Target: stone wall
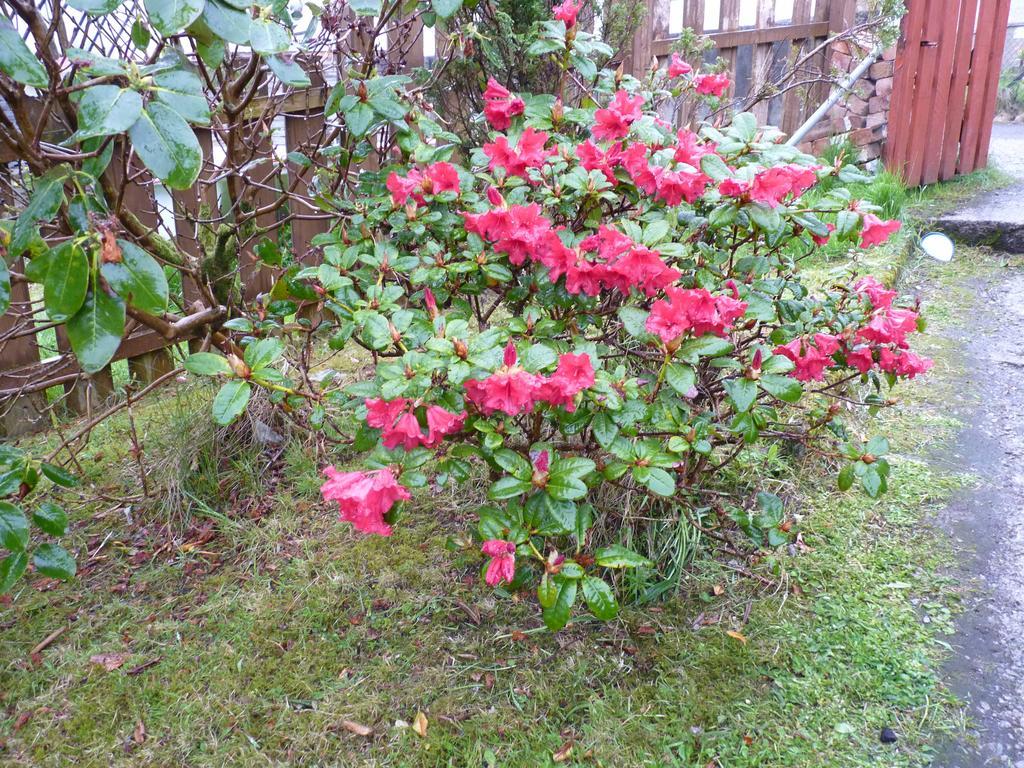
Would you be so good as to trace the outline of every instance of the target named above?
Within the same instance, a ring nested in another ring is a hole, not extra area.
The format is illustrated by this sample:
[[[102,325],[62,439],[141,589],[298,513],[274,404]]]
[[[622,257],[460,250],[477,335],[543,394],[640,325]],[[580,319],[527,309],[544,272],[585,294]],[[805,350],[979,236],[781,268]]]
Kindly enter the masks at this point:
[[[818,156],[829,143],[846,137],[857,149],[859,162],[873,165],[880,158],[887,133],[890,101],[892,91],[895,48],[889,48],[869,69],[853,87],[810,132],[800,148]],[[841,80],[857,66],[867,53],[865,49],[845,41],[839,41],[833,47],[832,66],[836,81]]]

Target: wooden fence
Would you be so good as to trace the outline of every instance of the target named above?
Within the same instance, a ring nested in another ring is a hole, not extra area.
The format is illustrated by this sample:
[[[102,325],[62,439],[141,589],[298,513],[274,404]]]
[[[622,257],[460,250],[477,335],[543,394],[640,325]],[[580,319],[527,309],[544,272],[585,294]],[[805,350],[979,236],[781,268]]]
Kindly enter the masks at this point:
[[[646,17],[629,54],[629,65],[637,74],[646,70],[656,58],[661,64],[670,54],[684,25],[708,36],[716,47],[706,55],[710,62],[720,55],[729,62],[734,104],[740,107],[745,99],[799,63],[795,78],[785,83],[783,91],[754,105],[758,117],[792,132],[828,94],[829,36],[850,25],[854,0],[649,0]],[[42,299],[30,294],[27,282],[14,280],[10,310],[0,318],[0,434],[14,434],[48,426],[46,387],[64,387],[68,407],[81,413],[96,408],[115,391],[110,368],[88,376],[80,370],[61,328],[57,328],[55,349],[40,350],[39,335],[51,325],[37,319]],[[201,255],[196,222],[202,208],[218,210],[217,186],[210,181],[220,172],[214,160],[215,136],[210,130],[196,129],[204,154],[204,166],[196,188],[168,195],[152,183],[128,183],[124,192],[128,208],[147,226],[161,230],[191,256]],[[272,152],[272,128],[283,134],[285,151],[311,154],[310,142],[320,135],[325,120],[323,112],[330,77],[321,74],[318,87],[289,96],[283,108],[283,124],[261,126],[263,138],[257,152],[266,157]],[[171,341],[129,319],[125,337],[113,361],[127,360],[131,375],[145,385],[173,369]],[[289,211],[285,206],[263,215],[257,226],[284,215],[289,216],[293,253],[307,255],[312,237],[328,228],[328,220],[311,205]],[[240,251],[240,277],[244,295],[249,298],[270,290],[276,275],[255,256],[253,242],[247,242]],[[284,175],[267,179],[267,165],[255,162],[244,171],[262,184],[291,184],[298,175],[297,197],[302,198],[311,171],[289,161]],[[426,58],[420,25],[405,31],[416,38],[401,54],[404,66],[421,66]],[[276,193],[270,189],[258,191],[255,206],[271,201]],[[196,296],[196,286],[182,286],[186,306]],[[12,158],[0,156],[0,174]],[[20,262],[12,270],[24,271]],[[259,114],[258,105],[249,111]]]
[[[790,134],[827,98],[830,88],[830,51],[827,43],[831,36],[851,27],[857,0],[647,0],[647,22],[635,37],[631,59],[633,73],[643,73],[655,58],[661,63],[670,56],[683,29],[688,28],[707,36],[714,45],[705,58],[711,62],[719,56],[728,62],[733,102],[739,107],[758,92],[773,93],[773,83],[780,83],[779,92],[754,104],[752,110],[760,120],[777,126]],[[789,70],[793,76],[782,79]]]

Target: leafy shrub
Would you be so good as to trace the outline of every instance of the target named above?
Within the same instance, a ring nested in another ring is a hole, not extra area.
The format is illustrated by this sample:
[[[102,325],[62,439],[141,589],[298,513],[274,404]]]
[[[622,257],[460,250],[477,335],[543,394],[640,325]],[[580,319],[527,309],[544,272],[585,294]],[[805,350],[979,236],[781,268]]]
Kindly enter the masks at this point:
[[[889,479],[885,440],[844,442],[841,401],[883,407],[888,386],[926,371],[931,364],[908,350],[907,337],[920,326],[916,309],[897,306],[896,295],[868,276],[814,295],[802,283],[795,263],[832,237],[867,247],[885,241],[900,224],[882,220],[838,183],[809,207],[800,198],[823,179],[863,180],[855,168],[821,167],[746,114],[736,115],[729,129],[673,130],[658,117],[660,103],[683,94],[712,100],[729,85],[722,76],[694,72],[681,61],[643,81],[609,72],[589,72],[584,62],[603,45],[575,27],[569,2],[545,26],[537,54],[555,61],[561,76],[554,95],[514,94],[492,80],[483,97],[493,137],[458,163],[450,146],[409,136],[396,163],[378,173],[363,172],[358,198],[333,201],[344,214],[335,230],[318,238],[325,261],[296,275],[319,295],[332,348],[363,347],[376,360],[373,378],[349,386],[308,391],[281,373],[285,346],[266,325],[241,358],[193,354],[189,369],[228,378],[214,404],[216,418],[227,421],[241,412],[252,386],[266,386],[318,425],[347,412],[358,416],[353,445],[366,469],[344,472],[327,466],[323,497],[338,502],[342,519],[364,532],[389,536],[412,489],[471,480],[480,465],[490,474],[489,504],[477,510],[485,582],[534,587],[548,627],[564,627],[580,597],[598,619],[614,617],[618,606],[607,572],[651,565],[645,558],[617,544],[595,547],[589,534],[615,495],[598,489],[641,492],[688,510],[698,505],[717,472],[751,446],[768,441],[797,441],[846,458],[838,479],[844,490],[857,480],[872,497],[884,491]],[[736,525],[758,542],[775,546],[787,540],[782,501],[762,492],[755,507],[737,513]]]

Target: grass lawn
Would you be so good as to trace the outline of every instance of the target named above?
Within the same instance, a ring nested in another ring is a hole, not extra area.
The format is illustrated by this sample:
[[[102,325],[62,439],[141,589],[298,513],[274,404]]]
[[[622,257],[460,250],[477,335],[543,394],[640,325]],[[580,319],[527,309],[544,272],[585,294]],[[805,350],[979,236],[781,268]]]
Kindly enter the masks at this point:
[[[948,545],[921,522],[968,478],[936,473],[922,458],[956,434],[942,404],[958,365],[955,350],[932,335],[923,350],[937,359],[936,375],[902,388],[903,403],[864,428],[893,438],[894,483],[882,500],[835,490],[834,475],[816,459],[768,451],[734,470],[737,489],[753,488],[753,473],[784,499],[794,520],[792,544],[751,560],[679,537],[688,567],[679,592],[662,601],[631,605],[611,624],[579,619],[557,635],[543,629],[533,596],[488,590],[480,581],[480,557],[464,536],[479,500],[471,493],[419,494],[390,539],[354,535],[318,497],[318,468],[329,459],[301,446],[238,446],[231,450],[196,426],[208,393],[187,386],[132,414],[149,452],[132,460],[126,413],[96,431],[82,465],[102,499],[86,503],[65,491],[81,573],[71,585],[30,577],[0,604],[0,765],[271,766],[718,766],[722,768],[925,766],[938,733],[957,728],[957,708],[935,678],[957,599]],[[936,328],[955,321],[956,291],[940,291],[925,310]],[[874,269],[896,271],[907,253],[902,241],[871,256]],[[155,500],[139,499],[139,462],[168,490]],[[825,257],[809,267],[825,279],[838,264]],[[985,175],[956,187],[962,191],[995,182]],[[897,744],[879,743],[884,726],[899,734]],[[61,634],[34,654],[35,646],[59,629]]]

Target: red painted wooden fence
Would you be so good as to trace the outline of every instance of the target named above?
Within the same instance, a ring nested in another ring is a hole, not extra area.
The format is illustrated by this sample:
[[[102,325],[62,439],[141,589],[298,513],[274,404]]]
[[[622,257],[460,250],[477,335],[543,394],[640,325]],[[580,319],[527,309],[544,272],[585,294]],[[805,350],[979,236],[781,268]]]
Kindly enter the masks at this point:
[[[911,187],[931,183],[986,167],[1011,0],[908,0],[896,60],[888,139],[884,154],[885,166],[901,175]]]

